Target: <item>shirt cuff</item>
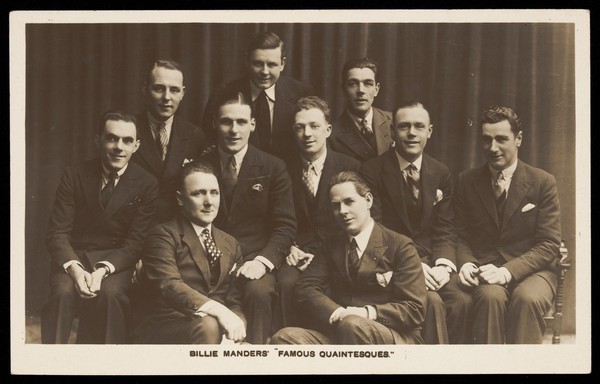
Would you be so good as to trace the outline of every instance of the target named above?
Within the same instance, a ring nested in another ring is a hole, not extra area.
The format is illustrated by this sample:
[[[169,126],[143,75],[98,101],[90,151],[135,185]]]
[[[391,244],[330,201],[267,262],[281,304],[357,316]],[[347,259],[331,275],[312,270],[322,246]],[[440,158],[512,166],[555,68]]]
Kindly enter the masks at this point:
[[[68,274],[68,269],[71,265],[75,263],[79,265],[81,268],[85,270],[85,269],[81,263],[77,260],[71,260],[63,264],[63,266],[62,266],[66,274],[67,272]]]
[[[505,276],[506,282],[506,284],[509,284],[512,279],[512,275],[509,270],[505,267],[500,267],[499,269],[502,271]]]
[[[366,305],[365,308],[367,309],[368,315],[368,319],[372,320],[376,320],[377,318],[377,312],[375,307],[371,305]]]
[[[201,317],[208,315],[211,310],[218,303],[214,300],[209,300],[198,309],[194,314],[194,316]]]
[[[266,258],[263,256],[257,255],[254,260],[257,260],[264,264],[270,272],[274,269],[274,265]]]
[[[109,271],[109,274],[113,274],[114,273],[116,269],[113,264],[107,261],[99,261],[94,265],[94,269],[96,269],[100,268],[104,266],[108,267]]]
[[[444,258],[438,258],[435,262],[435,266],[441,265],[444,266],[450,267],[452,271],[457,272],[457,270],[456,266],[453,262],[448,259]]]

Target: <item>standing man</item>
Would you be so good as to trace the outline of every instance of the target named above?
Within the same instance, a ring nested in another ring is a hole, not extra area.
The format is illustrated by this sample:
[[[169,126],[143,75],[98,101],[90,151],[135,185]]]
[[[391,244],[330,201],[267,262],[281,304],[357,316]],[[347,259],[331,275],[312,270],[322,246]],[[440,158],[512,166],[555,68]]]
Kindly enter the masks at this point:
[[[154,222],[158,223],[170,220],[178,213],[178,207],[175,194],[178,186],[178,177],[185,159],[192,159],[198,156],[206,146],[206,141],[202,131],[184,119],[175,115],[185,93],[184,76],[179,64],[171,60],[158,60],[153,64],[143,85],[142,92],[146,105],[146,111],[137,117],[140,134],[140,141],[144,144],[139,151],[134,155],[133,160],[143,167],[158,179],[160,186],[160,193],[157,205],[157,213]]]
[[[242,341],[245,337],[245,323],[241,308],[241,290],[234,272],[242,258],[241,248],[235,239],[212,225],[220,206],[220,188],[213,169],[197,160],[184,165],[177,194],[177,200],[181,210],[179,215],[169,222],[157,225],[149,233],[145,243],[143,257],[144,269],[150,293],[143,319],[136,328],[134,338],[137,343],[165,344],[219,344],[223,335],[234,341]]]
[[[282,75],[286,62],[286,52],[284,43],[277,34],[270,32],[257,33],[249,43],[246,52],[248,74],[226,84],[217,89],[211,96],[204,111],[203,128],[211,144],[216,143],[218,134],[213,127],[212,122],[218,107],[218,100],[222,99],[223,95],[241,92],[247,100],[251,100],[253,113],[256,123],[255,131],[250,135],[250,143],[262,151],[283,158],[296,148],[290,128],[293,123],[293,108],[296,101],[301,97],[315,94],[312,86]]]
[[[457,344],[466,342],[467,315],[471,297],[459,287],[456,271],[456,234],[454,226],[454,211],[452,205],[452,190],[451,173],[446,166],[424,153],[424,149],[432,133],[432,126],[428,112],[421,102],[409,102],[400,105],[394,112],[392,135],[395,144],[394,148],[380,156],[364,163],[360,173],[373,189],[374,199],[373,217],[392,230],[410,237],[414,242],[420,258],[425,278],[424,283],[427,290],[427,301],[425,321],[423,325],[423,339],[426,344],[450,343]]]
[[[380,84],[377,77],[378,69],[378,63],[367,57],[347,61],[343,66],[341,87],[345,97],[347,108],[333,123],[333,133],[330,139],[331,148],[337,151],[353,157],[362,163],[387,151],[391,146],[392,140],[390,135],[391,119],[391,113],[371,106],[380,89]]]
[[[222,190],[220,208],[215,224],[236,238],[241,245],[243,257],[242,263],[236,271],[236,275],[245,278],[244,288],[243,307],[248,321],[248,341],[253,344],[264,344],[277,328],[273,323],[272,308],[276,298],[276,273],[290,249],[295,235],[296,225],[291,181],[283,161],[248,144],[248,140],[255,127],[251,106],[241,93],[227,95],[220,100],[214,122],[214,126],[218,133],[218,148],[205,154],[199,158],[210,163],[216,171]]]
[[[108,112],[103,116],[96,139],[100,157],[66,169],[58,188],[47,235],[46,243],[51,260],[50,295],[42,310],[41,319],[42,343],[67,343],[73,319],[79,314],[80,319],[77,339],[78,343],[95,343],[119,344],[128,342],[130,318],[130,304],[128,294],[134,267],[141,255],[142,242],[153,218],[158,191],[158,184],[155,178],[138,165],[128,161],[140,145],[133,116],[120,112]]]
[[[544,315],[551,306],[557,282],[553,267],[560,244],[561,235],[559,202],[555,178],[548,173],[518,160],[518,151],[523,139],[521,122],[513,109],[502,106],[492,106],[482,113],[481,137],[487,161],[485,165],[460,173],[456,197],[457,230],[459,235],[457,253],[460,282],[470,289],[473,301],[472,320],[472,335],[475,343],[541,343],[545,329]]]
[[[324,241],[340,230],[330,209],[327,182],[337,173],[347,170],[357,170],[361,164],[352,158],[327,148],[327,139],[331,133],[329,104],[315,95],[299,99],[295,106],[293,131],[299,150],[299,154],[294,153],[287,163],[292,183],[297,222],[296,240],[278,274],[284,326],[298,323],[294,293],[294,285],[301,272],[304,271],[313,258],[316,251]]]
[[[276,344],[421,344],[420,328],[424,315],[425,288],[422,283],[423,276],[417,252],[411,240],[405,236],[396,233],[375,222],[370,215],[373,198],[368,186],[356,172],[340,172],[331,180],[330,203],[337,221],[345,232],[327,241],[320,250],[318,255],[299,279],[296,288],[297,300],[306,317],[315,323],[314,330],[292,327],[284,328],[273,336],[271,343]]]

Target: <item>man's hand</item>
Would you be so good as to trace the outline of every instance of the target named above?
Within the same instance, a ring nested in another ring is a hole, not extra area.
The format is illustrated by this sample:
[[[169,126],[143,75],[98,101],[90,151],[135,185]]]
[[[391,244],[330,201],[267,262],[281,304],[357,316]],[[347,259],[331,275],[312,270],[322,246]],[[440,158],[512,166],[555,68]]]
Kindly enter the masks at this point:
[[[217,318],[217,320],[222,328],[225,330],[225,334],[227,338],[236,342],[239,342],[244,340],[246,336],[246,331],[244,323],[242,319],[228,308],[220,303],[211,311],[212,315]]]
[[[314,257],[314,254],[304,252],[295,246],[291,246],[290,253],[286,258],[286,263],[291,266],[296,268],[301,272],[305,270],[308,266]]]
[[[67,271],[70,276],[74,282],[76,288],[78,292],[80,297],[85,299],[90,298],[96,297],[96,294],[89,289],[92,283],[92,277],[90,273],[86,271],[77,263],[72,263],[69,267]]]
[[[436,291],[443,287],[443,286],[449,282],[450,278],[450,273],[447,267],[443,265],[439,265],[429,269],[428,274],[429,272],[429,277],[433,278],[433,279],[437,285]],[[427,281],[427,274],[426,279]]]
[[[329,319],[329,323],[332,324],[338,321],[342,321],[346,317],[350,315],[354,315],[368,319],[368,310],[364,307],[357,307],[349,306],[345,308],[341,307],[337,308],[332,314]]]
[[[460,281],[463,285],[471,287],[475,287],[479,285],[479,276],[478,278],[479,269],[472,263],[465,263],[460,270],[458,276]]]
[[[106,274],[106,269],[103,267],[101,267],[92,272],[91,275],[92,280],[89,288],[92,293],[98,293],[101,289],[101,284]]]
[[[262,278],[266,272],[266,266],[261,262],[257,260],[251,260],[244,263],[238,270],[236,276],[242,275],[251,280],[256,280]]]
[[[479,277],[487,283],[491,285],[495,284],[498,285],[506,285],[509,281],[506,274],[505,268],[499,268],[492,264],[486,264],[486,265],[479,267],[480,273]]]

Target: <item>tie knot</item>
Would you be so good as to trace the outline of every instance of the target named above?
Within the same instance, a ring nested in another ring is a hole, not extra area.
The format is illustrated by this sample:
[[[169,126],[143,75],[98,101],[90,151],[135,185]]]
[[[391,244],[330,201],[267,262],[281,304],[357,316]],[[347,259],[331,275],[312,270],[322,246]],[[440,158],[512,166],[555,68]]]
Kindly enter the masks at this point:
[[[236,167],[237,169],[237,163],[234,155],[231,155],[229,158],[228,162],[231,167],[235,169]]]
[[[157,126],[157,130],[160,131],[165,131],[166,129],[166,123],[164,122],[159,122]]]
[[[496,181],[496,184],[500,183],[504,181],[505,181],[505,177],[502,171],[501,171],[497,173],[495,183]]]
[[[405,169],[408,173],[416,173],[419,171],[414,163],[410,163]]]
[[[115,171],[110,171],[108,177],[109,182],[113,182],[119,177],[117,172]]]
[[[349,243],[350,249],[355,250],[358,246],[355,238],[353,237],[350,241],[350,245]]]
[[[307,169],[306,167],[307,172],[314,172],[316,175],[316,168],[314,164],[315,163],[309,162],[307,164]]]
[[[210,236],[210,232],[208,228],[204,228],[202,231],[202,235],[206,236],[206,237]]]

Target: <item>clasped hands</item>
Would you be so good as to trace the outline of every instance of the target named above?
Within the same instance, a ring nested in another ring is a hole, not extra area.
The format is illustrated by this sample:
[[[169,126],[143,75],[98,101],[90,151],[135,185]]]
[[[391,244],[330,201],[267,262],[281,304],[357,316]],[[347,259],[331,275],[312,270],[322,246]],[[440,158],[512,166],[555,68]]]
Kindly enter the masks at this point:
[[[225,334],[227,338],[235,342],[239,342],[244,340],[246,336],[246,330],[244,322],[240,317],[228,308],[220,303],[215,302],[215,305],[209,310],[208,314],[216,318],[220,326],[225,330]]]
[[[459,272],[459,278],[462,284],[471,287],[475,287],[482,283],[501,285],[507,285],[510,281],[510,273],[505,267],[498,267],[492,264],[487,264],[478,268],[475,264],[471,263],[464,264]]]
[[[292,245],[290,249],[290,253],[286,258],[286,263],[291,266],[296,268],[301,272],[305,270],[313,259],[314,258],[314,254],[304,252],[296,246]]]
[[[78,263],[72,263],[69,267],[67,271],[74,282],[77,290],[80,297],[86,299],[96,297],[98,292],[101,290],[101,283],[105,276],[106,272],[104,268],[99,268],[92,272],[91,273],[82,268]]]
[[[430,267],[426,264],[422,263],[423,272],[425,277],[426,290],[436,291],[443,287],[450,279],[450,274],[445,265],[439,265],[434,267]]]

